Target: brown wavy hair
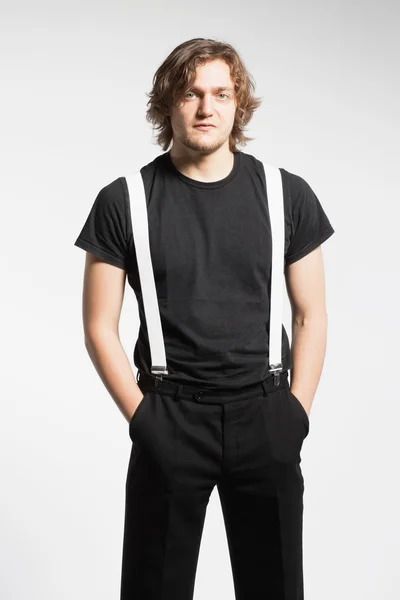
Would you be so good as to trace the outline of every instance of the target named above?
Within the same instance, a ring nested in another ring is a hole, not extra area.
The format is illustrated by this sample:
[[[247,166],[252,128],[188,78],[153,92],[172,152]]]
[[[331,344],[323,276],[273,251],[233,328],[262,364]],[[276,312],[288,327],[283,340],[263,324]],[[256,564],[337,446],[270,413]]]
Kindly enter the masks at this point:
[[[160,66],[153,77],[153,87],[150,93],[145,95],[149,97],[147,104],[146,120],[153,124],[153,130],[158,129],[157,142],[165,152],[168,149],[173,137],[173,132],[170,119],[167,113],[171,105],[176,105],[185,90],[194,83],[196,75],[196,67],[212,60],[222,59],[229,65],[231,77],[234,82],[237,107],[233,126],[229,140],[229,147],[232,152],[238,151],[237,144],[245,146],[247,142],[255,139],[244,135],[245,128],[251,119],[255,110],[260,106],[262,99],[254,96],[255,87],[253,78],[245,66],[238,52],[229,44],[212,39],[195,38],[179,44],[169,55]]]

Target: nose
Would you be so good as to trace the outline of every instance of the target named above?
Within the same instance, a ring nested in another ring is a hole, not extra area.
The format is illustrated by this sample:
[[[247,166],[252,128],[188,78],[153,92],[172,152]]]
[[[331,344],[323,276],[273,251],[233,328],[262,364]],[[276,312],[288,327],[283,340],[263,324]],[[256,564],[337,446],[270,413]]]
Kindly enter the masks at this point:
[[[211,96],[205,94],[201,100],[200,102],[199,111],[200,114],[203,114],[208,116],[212,114],[213,110],[213,101]]]

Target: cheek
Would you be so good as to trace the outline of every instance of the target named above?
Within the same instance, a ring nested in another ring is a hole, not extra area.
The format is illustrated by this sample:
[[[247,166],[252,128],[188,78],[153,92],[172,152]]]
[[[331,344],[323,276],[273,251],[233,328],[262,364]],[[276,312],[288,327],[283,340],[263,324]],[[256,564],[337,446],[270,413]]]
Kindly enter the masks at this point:
[[[193,119],[192,117],[191,117],[187,114],[180,114],[176,116],[175,121],[177,127],[181,129],[186,129],[190,124]]]
[[[182,111],[180,111],[175,108],[173,109],[172,109],[170,114],[171,124],[175,127],[183,127],[188,119],[188,116]]]

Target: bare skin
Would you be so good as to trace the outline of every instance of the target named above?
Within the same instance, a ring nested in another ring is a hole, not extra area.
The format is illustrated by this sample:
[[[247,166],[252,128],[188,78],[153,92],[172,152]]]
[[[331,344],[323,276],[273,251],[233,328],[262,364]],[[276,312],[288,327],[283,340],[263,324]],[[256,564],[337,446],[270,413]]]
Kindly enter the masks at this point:
[[[229,147],[229,137],[234,121],[237,105],[228,65],[222,60],[213,60],[197,68],[195,82],[191,91],[186,93],[177,107],[171,107],[170,115],[173,132],[173,144],[170,151],[171,159],[178,170],[188,177],[201,181],[212,182],[225,178],[232,170],[234,157]],[[124,294],[126,275],[124,270],[104,262],[87,252],[86,257],[83,294],[83,317],[86,348],[97,371],[107,389],[126,419],[130,421],[143,395],[136,381],[127,356],[119,338],[119,323]],[[292,311],[292,354],[291,391],[302,404],[309,415],[322,370],[326,351],[327,327],[324,269],[321,246],[303,258],[285,268],[285,280]],[[208,130],[200,130],[194,126],[202,122],[212,123],[215,127]]]
[[[312,404],[322,371],[326,352],[328,318],[326,309],[325,292],[325,280],[322,250],[320,246],[303,258],[285,267],[286,286],[291,306],[292,316],[292,337],[291,350],[292,358],[291,381],[290,389],[304,407],[309,416]]]
[[[223,60],[215,60],[197,67],[196,79],[190,91],[185,94],[179,107],[170,107],[170,117],[173,130],[173,144],[170,151],[171,158],[176,167],[186,176],[200,181],[211,182],[225,178],[233,168],[234,157],[229,147],[229,138],[234,122],[237,107],[233,80],[230,75],[229,66]],[[203,123],[210,123],[215,126],[208,130],[201,130],[195,126]]]
[[[123,301],[126,278],[126,274],[124,270],[104,262],[87,252],[84,277],[83,296],[83,319],[86,348],[93,363],[106,388],[125,417],[129,421],[143,397],[143,394],[136,382],[130,363],[119,338],[119,322]]]

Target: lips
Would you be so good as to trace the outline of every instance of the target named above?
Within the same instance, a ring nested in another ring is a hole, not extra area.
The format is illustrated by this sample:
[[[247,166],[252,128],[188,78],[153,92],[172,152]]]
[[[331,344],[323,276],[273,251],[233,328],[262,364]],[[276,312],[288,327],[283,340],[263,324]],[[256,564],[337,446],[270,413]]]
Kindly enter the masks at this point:
[[[200,124],[195,126],[197,128],[205,128],[203,129],[214,127],[214,125],[208,124]]]

